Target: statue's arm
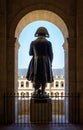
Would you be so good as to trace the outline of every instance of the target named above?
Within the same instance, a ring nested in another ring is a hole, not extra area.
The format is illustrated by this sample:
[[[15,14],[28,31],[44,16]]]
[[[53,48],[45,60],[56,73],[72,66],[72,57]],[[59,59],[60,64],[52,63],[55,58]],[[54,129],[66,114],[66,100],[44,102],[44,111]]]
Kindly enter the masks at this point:
[[[49,43],[49,48],[48,46],[49,50],[48,48],[48,54],[51,62],[52,64],[53,58],[53,54],[52,45],[50,41]]]
[[[29,55],[31,55],[32,57],[33,53],[33,41],[30,46]]]

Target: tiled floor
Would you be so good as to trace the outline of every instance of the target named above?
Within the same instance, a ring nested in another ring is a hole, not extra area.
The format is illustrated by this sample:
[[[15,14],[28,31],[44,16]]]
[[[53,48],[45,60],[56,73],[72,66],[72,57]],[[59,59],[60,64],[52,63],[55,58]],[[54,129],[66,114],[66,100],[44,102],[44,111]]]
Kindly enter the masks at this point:
[[[40,126],[42,125],[36,126],[38,125],[28,126],[16,126],[10,125],[12,126],[2,126],[1,125],[0,130],[83,130],[83,125],[63,125],[49,126],[44,125]]]

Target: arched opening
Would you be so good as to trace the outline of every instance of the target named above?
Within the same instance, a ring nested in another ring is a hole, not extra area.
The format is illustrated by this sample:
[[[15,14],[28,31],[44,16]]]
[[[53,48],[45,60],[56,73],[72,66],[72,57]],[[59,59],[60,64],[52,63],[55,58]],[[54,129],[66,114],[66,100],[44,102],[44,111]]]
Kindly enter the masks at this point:
[[[64,43],[63,45],[65,56],[65,67],[64,65],[65,73],[65,80],[66,92],[68,92],[68,44],[67,40],[68,36],[68,30],[66,25],[62,19],[57,15],[54,13],[50,11],[42,10],[36,10],[38,11],[33,11],[29,13],[22,18],[18,24],[16,28],[15,34],[16,40],[17,38],[16,43],[16,45],[20,43],[18,42],[19,36],[24,27],[30,23],[34,21],[41,20],[49,21],[50,22],[57,26],[61,31],[63,35],[64,39]],[[15,61],[15,68],[16,70],[19,68],[16,68],[18,63],[18,59],[17,60],[15,59],[16,63]],[[17,78],[15,81],[15,89],[17,86]],[[59,93],[56,93],[56,97],[60,96],[59,95]],[[18,77],[17,74],[18,73],[15,73],[15,77]],[[56,82],[57,86],[55,87],[58,87],[58,82],[57,84]],[[15,50],[18,51],[17,47]],[[16,56],[15,58],[18,58],[17,55]],[[53,93],[50,94],[53,95]],[[17,90],[16,88],[15,90]]]
[[[64,92],[61,92],[61,97],[65,96],[64,95]]]
[[[62,80],[60,83],[60,87],[64,87],[64,82]]]
[[[50,36],[48,36],[50,37],[46,39],[50,41],[51,41],[52,45],[53,53],[53,57],[52,68],[55,69],[61,68],[64,69],[64,53],[63,46],[62,46],[64,42],[64,38],[62,33],[59,28],[52,23],[48,22],[49,21],[45,21],[37,20],[39,21],[35,21],[25,26],[27,27],[23,28],[23,29],[19,36],[19,40],[18,38],[20,46],[18,56],[18,68],[21,68],[23,72],[23,68],[26,68],[27,70],[30,60],[31,56],[29,55],[29,51],[31,42],[35,40],[37,38],[34,35],[38,27],[42,26],[46,27],[48,31]],[[24,75],[23,77],[25,77]]]
[[[27,14],[21,19],[16,28],[15,35],[16,39],[17,37],[16,44],[20,43],[18,42],[19,36],[24,27],[28,25],[30,23],[34,21],[41,20],[49,21],[50,22],[57,26],[61,31],[63,35],[64,39],[64,43],[63,45],[64,51],[65,55],[64,53],[65,61],[64,59],[65,63],[63,64],[65,64],[64,68],[65,72],[65,80],[66,92],[68,92],[68,44],[67,40],[68,36],[68,30],[66,25],[62,19],[57,15],[54,13],[50,11],[44,10],[36,10],[38,11],[33,11]],[[18,62],[18,59],[14,61],[17,61],[17,63],[15,63],[16,68],[17,66]],[[15,82],[15,89],[17,85]],[[17,77],[16,75],[15,77]],[[17,90],[16,88],[15,90]],[[17,56],[16,57],[17,59]]]
[[[55,93],[51,92],[51,96],[55,95],[53,94]]]
[[[26,87],[29,87],[29,82],[27,80],[26,85]]]
[[[26,96],[29,96],[29,92],[26,92]]]
[[[59,97],[59,92],[56,92],[55,95],[57,97]]]
[[[24,96],[26,94],[23,92],[21,92],[21,96]]]
[[[24,82],[22,80],[21,82],[21,88],[25,87],[24,86]]]
[[[64,21],[56,14],[50,11],[44,10],[35,10],[37,11],[33,11],[25,15],[19,22],[16,28],[15,35],[16,38],[18,38],[21,32],[25,26],[34,21],[41,20],[49,21],[50,22],[54,24],[62,31],[64,38],[66,38],[67,40],[68,36],[68,30],[66,25]]]
[[[59,87],[59,82],[57,80],[55,86],[58,87]]]
[[[50,36],[50,37],[46,39],[49,40],[50,40],[52,44],[53,52],[53,58],[52,67],[53,71],[54,79],[56,78],[56,70],[58,75],[58,79],[59,81],[62,77],[64,69],[64,53],[62,45],[63,45],[64,41],[64,39],[62,33],[59,28],[54,25],[54,24],[47,21],[43,21],[40,20],[36,21],[35,21],[27,25],[26,26],[22,31],[20,35],[19,36],[19,43],[20,45],[18,57],[18,74],[20,71],[20,78],[22,74],[23,75],[23,80],[25,80],[26,75],[28,67],[29,64],[31,59],[29,58],[32,58],[29,54],[30,45],[31,41],[35,40],[36,38],[35,36],[34,38],[35,31],[36,31],[38,27],[42,26],[46,27],[48,31]],[[55,88],[57,87],[58,90],[59,92],[59,87],[58,89],[59,84],[58,82],[58,87],[57,84],[56,85],[56,87],[54,87],[55,85],[54,86],[55,79],[50,85],[50,89],[49,89],[45,91],[51,95],[51,93],[50,92],[55,90]],[[32,90],[33,93],[33,85],[32,88],[30,86],[31,82],[27,81],[25,87],[23,88],[27,90],[26,91],[30,89]],[[28,82],[28,86],[27,88],[27,84]],[[22,79],[22,78],[20,79],[21,81]],[[47,86],[48,88],[48,85]],[[19,92],[19,89],[18,90]],[[65,92],[65,89],[64,90]]]

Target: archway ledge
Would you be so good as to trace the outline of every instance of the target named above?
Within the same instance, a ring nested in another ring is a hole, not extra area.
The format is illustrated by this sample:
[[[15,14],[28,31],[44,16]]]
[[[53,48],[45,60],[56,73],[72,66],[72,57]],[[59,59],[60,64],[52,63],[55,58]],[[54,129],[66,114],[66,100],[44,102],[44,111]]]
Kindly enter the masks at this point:
[[[64,37],[64,38],[68,38],[68,31],[67,27],[65,23],[58,15],[53,12],[45,10],[35,10],[37,11],[32,11],[24,16],[19,22],[16,28],[15,33],[15,37],[18,38],[19,38],[19,36],[24,27],[31,23],[32,22],[39,20],[43,20],[48,21],[54,24],[55,25],[61,30]]]

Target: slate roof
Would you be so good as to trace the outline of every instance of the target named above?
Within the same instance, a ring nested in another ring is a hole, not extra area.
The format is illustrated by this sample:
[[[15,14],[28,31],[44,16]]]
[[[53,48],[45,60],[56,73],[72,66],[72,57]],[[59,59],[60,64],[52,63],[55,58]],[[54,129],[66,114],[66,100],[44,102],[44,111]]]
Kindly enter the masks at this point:
[[[59,77],[64,76],[64,68],[59,68],[61,69],[53,69],[53,75],[54,77],[58,76]],[[22,77],[20,76],[26,77],[27,71],[27,69],[25,68],[21,69],[18,69],[18,77]]]

